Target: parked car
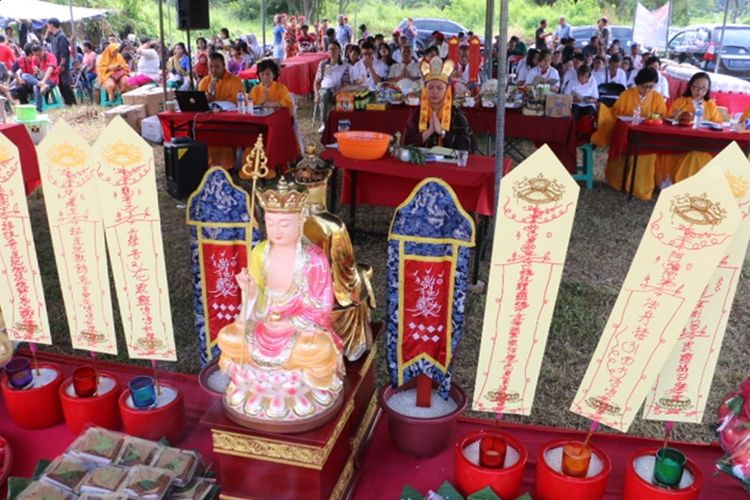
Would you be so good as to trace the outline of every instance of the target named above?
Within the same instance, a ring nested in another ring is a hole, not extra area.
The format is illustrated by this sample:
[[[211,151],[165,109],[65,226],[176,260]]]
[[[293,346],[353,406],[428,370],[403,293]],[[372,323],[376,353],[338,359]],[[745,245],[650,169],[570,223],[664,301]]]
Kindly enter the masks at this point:
[[[416,43],[417,50],[421,51],[429,45],[434,31],[439,31],[448,39],[454,36],[457,36],[459,32],[467,33],[469,30],[458,23],[447,19],[437,18],[414,18],[414,24],[417,28],[418,33]],[[396,28],[403,33],[407,25],[407,20],[403,19]],[[482,46],[484,45],[484,38],[478,35]]]
[[[721,39],[722,25],[697,25],[686,27],[671,38],[667,48],[667,58],[690,63],[709,71],[714,71],[716,62],[716,53]],[[745,79],[750,79],[750,25],[727,25],[722,44],[719,72]]]
[[[578,49],[584,47],[590,43],[591,37],[597,33],[598,29],[596,26],[576,26],[571,29],[571,35],[575,40],[575,45]],[[625,26],[610,26],[610,42],[616,39],[620,41],[620,45],[627,52],[633,41],[633,28]]]

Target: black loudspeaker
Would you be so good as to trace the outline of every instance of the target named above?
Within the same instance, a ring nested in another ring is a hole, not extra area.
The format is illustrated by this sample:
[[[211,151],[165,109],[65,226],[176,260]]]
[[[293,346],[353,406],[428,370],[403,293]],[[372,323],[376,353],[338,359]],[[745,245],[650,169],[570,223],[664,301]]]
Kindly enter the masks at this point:
[[[177,21],[179,30],[187,30],[210,29],[209,14],[209,0],[177,0]]]
[[[206,144],[183,138],[179,138],[168,143],[164,146],[167,193],[174,198],[180,200],[188,198],[199,186],[208,168],[208,150]]]

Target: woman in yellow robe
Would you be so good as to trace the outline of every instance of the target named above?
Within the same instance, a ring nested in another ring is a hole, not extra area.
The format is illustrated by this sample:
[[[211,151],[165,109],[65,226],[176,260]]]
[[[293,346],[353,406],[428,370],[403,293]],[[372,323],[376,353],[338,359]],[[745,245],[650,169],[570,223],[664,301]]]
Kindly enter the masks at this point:
[[[645,68],[640,71],[635,79],[635,86],[622,93],[611,109],[600,105],[598,130],[591,139],[594,144],[601,146],[609,146],[618,115],[631,117],[638,106],[641,110],[641,117],[648,117],[654,114],[664,115],[666,111],[666,100],[654,89],[658,80],[658,73],[653,68]],[[640,199],[650,200],[655,184],[656,162],[657,154],[640,154],[638,158],[637,172],[634,189],[634,196]],[[608,184],[615,189],[622,190],[631,184],[632,167],[625,187],[622,186],[623,173],[625,158],[621,157],[608,160],[605,173]]]
[[[694,119],[697,103],[702,102],[704,120],[720,123],[723,121],[722,117],[715,102],[710,95],[711,80],[708,74],[704,72],[698,72],[692,76],[683,95],[675,100],[670,106],[667,116],[672,119]],[[657,171],[657,181],[660,185],[665,182],[671,182],[675,183],[685,179],[695,174],[712,159],[711,153],[700,151],[693,151],[677,155],[669,154],[663,154],[659,156]]]
[[[272,59],[265,59],[258,63],[257,68],[260,84],[253,87],[250,93],[250,98],[254,106],[262,106],[265,108],[277,109],[282,107],[288,109],[291,117],[294,114],[293,102],[288,89],[285,85],[277,81],[280,69]]]

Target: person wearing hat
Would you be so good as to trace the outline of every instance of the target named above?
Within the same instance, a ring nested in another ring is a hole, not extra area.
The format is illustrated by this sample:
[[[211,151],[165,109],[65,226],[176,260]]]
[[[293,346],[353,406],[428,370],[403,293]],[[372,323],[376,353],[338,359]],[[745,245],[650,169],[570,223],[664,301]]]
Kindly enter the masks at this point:
[[[407,121],[403,136],[404,144],[417,146],[432,147],[438,145],[457,150],[465,150],[471,152],[475,150],[475,142],[467,119],[458,107],[453,106],[452,97],[452,90],[449,84],[449,80],[455,69],[455,63],[451,60],[442,61],[439,57],[433,57],[429,62],[423,61],[419,67],[425,83],[422,91],[420,107],[412,112]]]
[[[329,28],[329,21],[327,18],[323,18],[320,22],[317,28],[317,32],[318,48],[319,51],[328,52],[328,43],[329,41],[326,35]]]
[[[70,61],[71,55],[70,48],[70,44],[65,34],[60,28],[61,22],[55,17],[47,19],[47,34],[46,39],[50,43],[51,53],[55,56],[58,65],[59,83],[59,87],[61,95],[66,105],[71,106],[77,103],[72,88],[72,80],[70,72]]]

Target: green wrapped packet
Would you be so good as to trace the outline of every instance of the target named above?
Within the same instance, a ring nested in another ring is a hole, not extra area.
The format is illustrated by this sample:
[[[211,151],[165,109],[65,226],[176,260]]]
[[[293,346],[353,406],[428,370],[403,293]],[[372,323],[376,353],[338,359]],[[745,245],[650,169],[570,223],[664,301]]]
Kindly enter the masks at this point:
[[[449,481],[445,481],[437,491],[437,493],[447,500],[464,500],[464,498]]]
[[[488,486],[470,495],[466,500],[501,500],[499,496],[494,492],[491,487]]]
[[[412,487],[408,485],[405,485],[399,497],[400,500],[425,500],[422,494]]]

